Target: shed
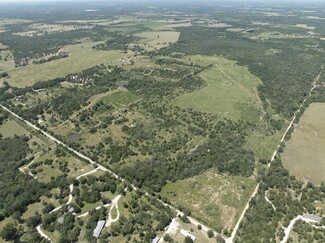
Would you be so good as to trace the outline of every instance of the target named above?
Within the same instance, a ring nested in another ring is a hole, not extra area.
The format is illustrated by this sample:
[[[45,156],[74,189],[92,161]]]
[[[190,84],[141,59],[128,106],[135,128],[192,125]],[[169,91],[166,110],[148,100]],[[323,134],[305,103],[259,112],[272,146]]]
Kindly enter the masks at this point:
[[[99,222],[98,220],[97,225],[93,232],[93,236],[96,238],[98,238],[101,232],[105,225],[106,221],[102,220],[100,221]]]
[[[182,230],[181,228],[180,233],[186,237],[190,237],[194,242],[196,238],[196,237],[190,233],[190,232],[183,229]]]

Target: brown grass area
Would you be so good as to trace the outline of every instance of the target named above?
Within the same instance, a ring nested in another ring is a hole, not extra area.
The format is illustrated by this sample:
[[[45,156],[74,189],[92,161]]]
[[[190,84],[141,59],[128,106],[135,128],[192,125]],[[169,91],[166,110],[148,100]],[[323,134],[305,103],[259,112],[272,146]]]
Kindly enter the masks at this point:
[[[298,179],[303,180],[307,179],[312,181],[314,183],[319,184],[325,181],[325,149],[324,151],[325,143],[325,103],[312,103],[307,109],[303,115],[298,125],[296,126],[291,138],[286,144],[286,147],[282,156],[284,166],[289,170],[290,174],[295,175]]]

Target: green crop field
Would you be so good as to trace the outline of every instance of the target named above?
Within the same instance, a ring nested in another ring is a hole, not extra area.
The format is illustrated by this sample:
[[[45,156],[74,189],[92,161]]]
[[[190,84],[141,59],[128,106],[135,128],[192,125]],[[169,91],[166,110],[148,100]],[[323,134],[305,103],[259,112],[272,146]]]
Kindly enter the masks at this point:
[[[242,119],[250,121],[258,121],[261,113],[261,103],[257,94],[256,87],[260,84],[260,80],[247,71],[246,67],[239,66],[234,62],[221,57],[211,57],[195,56],[190,59],[194,63],[200,63],[201,58],[201,64],[213,64],[213,66],[205,70],[198,75],[207,82],[207,86],[199,90],[190,93],[184,94],[176,98],[173,103],[178,106],[186,108],[191,108],[198,111],[207,112],[216,114],[233,119]]]
[[[66,46],[65,48],[69,53],[69,57],[55,60],[47,63],[34,65],[34,63],[24,67],[20,67],[9,71],[10,77],[8,81],[12,86],[21,87],[29,86],[36,82],[40,81],[44,81],[55,78],[59,77],[63,77],[71,73],[75,73],[93,66],[105,63],[116,62],[121,58],[126,58],[124,57],[132,55],[130,54],[125,54],[119,51],[101,51],[93,50],[91,47],[99,43],[97,42],[87,42],[82,44],[72,45]]]
[[[325,103],[313,103],[305,112],[300,122],[296,127],[291,139],[286,144],[282,157],[285,167],[289,170],[290,174],[294,175],[301,180],[309,180],[316,184],[319,184],[325,181],[325,149],[324,151],[325,143]]]
[[[253,179],[245,177],[231,176],[225,174],[221,174],[216,170],[211,170],[200,175],[184,180],[179,180],[174,183],[168,183],[162,190],[162,196],[165,197],[172,202],[172,204],[176,206],[181,205],[190,209],[194,217],[218,230],[223,229],[232,229],[252,192],[256,183]]]

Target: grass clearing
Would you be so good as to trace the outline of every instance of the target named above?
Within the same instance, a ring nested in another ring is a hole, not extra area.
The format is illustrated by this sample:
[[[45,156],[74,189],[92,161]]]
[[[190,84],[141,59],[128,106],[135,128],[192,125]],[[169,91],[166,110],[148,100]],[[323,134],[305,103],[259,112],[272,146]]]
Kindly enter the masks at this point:
[[[260,40],[278,39],[297,39],[306,38],[310,38],[310,36],[297,34],[288,34],[277,32],[263,32],[259,34],[251,37],[251,39]]]
[[[246,139],[245,148],[253,150],[254,154],[257,159],[270,159],[279,142],[285,131],[286,127],[286,125],[283,126],[285,127],[281,130],[272,135],[267,135],[266,131],[262,131],[258,130],[249,135]]]
[[[257,183],[253,179],[245,177],[233,176],[218,173],[217,169],[212,169],[198,176],[183,180],[179,180],[174,183],[169,182],[166,186],[163,187],[161,194],[169,200],[176,206],[181,205],[191,210],[193,216],[203,223],[208,225],[217,230],[233,228],[256,184]]]
[[[75,45],[71,45],[64,47],[69,53],[69,57],[55,60],[42,64],[31,64],[27,66],[23,67],[16,68],[9,71],[10,77],[7,81],[13,86],[18,87],[22,87],[29,86],[39,81],[44,81],[55,78],[59,77],[63,77],[69,74],[78,72],[83,70],[100,64],[114,62],[121,58],[125,58],[132,55],[130,54],[126,54],[120,51],[101,51],[93,50],[92,47],[100,42],[86,42],[84,43]]]
[[[127,105],[139,100],[139,97],[136,95],[129,92],[126,89],[122,89],[117,92],[112,93],[100,99],[105,103],[111,104],[109,103],[118,104]]]
[[[142,43],[141,47],[143,47],[148,50],[160,49],[169,45],[169,44],[177,42],[179,37],[180,33],[175,31],[152,31],[148,32],[142,32],[136,35],[137,36],[144,38],[144,39],[140,41]]]
[[[0,72],[3,71],[5,71],[9,69],[14,68],[15,65],[12,54],[10,50],[0,50]],[[2,48],[0,44],[0,49]],[[4,45],[3,48],[6,48]]]
[[[75,30],[82,29],[88,29],[93,28],[93,26],[87,25],[80,26],[76,25],[71,25],[53,24],[35,23],[30,25],[25,29],[26,31],[14,33],[14,34],[22,36],[40,36],[45,34],[45,33],[49,34]]]
[[[289,170],[290,174],[295,175],[298,179],[303,180],[307,179],[316,184],[320,184],[321,182],[325,182],[325,126],[324,119],[325,121],[325,103],[313,103],[305,111],[299,123],[295,128],[290,140],[286,142],[286,147],[282,155],[282,159],[285,167]]]
[[[3,137],[13,137],[11,136],[16,135],[20,136],[26,134],[30,134],[30,132],[28,131],[23,127],[15,121],[11,119],[9,119],[3,123],[0,127],[0,135],[1,133]]]
[[[211,113],[237,120],[237,119],[241,119],[253,122],[259,121],[262,108],[261,102],[258,96],[256,87],[262,82],[256,77],[248,72],[247,68],[238,65],[233,61],[220,57],[212,56],[214,57],[192,56],[190,60],[194,63],[207,64],[213,64],[213,66],[200,73],[199,76],[207,82],[207,86],[193,92],[184,94],[176,98],[173,102],[174,105],[186,108],[191,108],[198,111]]]

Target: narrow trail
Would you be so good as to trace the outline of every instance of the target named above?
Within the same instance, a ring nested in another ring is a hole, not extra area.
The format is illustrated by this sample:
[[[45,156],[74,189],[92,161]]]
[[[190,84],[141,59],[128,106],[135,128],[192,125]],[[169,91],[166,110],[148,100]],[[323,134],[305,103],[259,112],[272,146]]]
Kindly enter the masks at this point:
[[[36,227],[37,232],[44,238],[49,241],[52,242],[52,241],[41,229],[41,225],[40,225]]]
[[[296,222],[296,221],[300,220],[304,221],[308,223],[313,227],[319,229],[325,229],[325,226],[316,226],[312,224],[314,223],[318,223],[318,221],[308,218],[303,215],[298,215],[298,216],[291,220],[288,226],[288,227],[285,228],[285,235],[283,239],[282,239],[280,243],[286,243],[288,241],[290,234],[291,231],[293,227]]]
[[[267,191],[265,191],[265,193],[264,197],[266,201],[270,204],[271,204],[272,207],[275,212],[276,210],[276,208],[272,202],[267,196]]]
[[[313,84],[308,94],[301,104],[298,109],[295,113],[283,135],[276,149],[273,154],[269,163],[268,164],[267,169],[270,168],[271,164],[274,160],[277,154],[279,149],[282,142],[284,142],[285,138],[291,127],[292,127],[297,115],[301,110],[301,109],[304,105],[307,99],[312,93],[313,90],[317,87],[317,83],[319,79],[322,72],[321,70],[318,75],[314,80]],[[260,184],[260,181],[255,188],[246,205],[242,213],[233,230],[231,235],[232,236],[227,239],[226,240],[227,243],[229,243],[233,242],[239,228],[239,226],[243,219],[245,215],[247,210],[248,210],[250,201],[257,195]],[[323,67],[322,65],[322,69],[323,71]]]
[[[110,206],[111,204],[112,203],[107,203],[109,204],[102,205],[95,208],[95,210],[99,210],[100,208],[105,207],[105,208]],[[86,212],[77,216],[77,218],[80,218],[85,217],[89,214],[89,210],[88,212]]]
[[[36,157],[34,157],[34,159],[28,164],[24,166],[19,168],[19,171],[25,174],[26,174],[25,170],[29,168],[29,166],[31,166],[38,158],[41,154],[41,152],[38,152],[36,155],[35,153]]]

